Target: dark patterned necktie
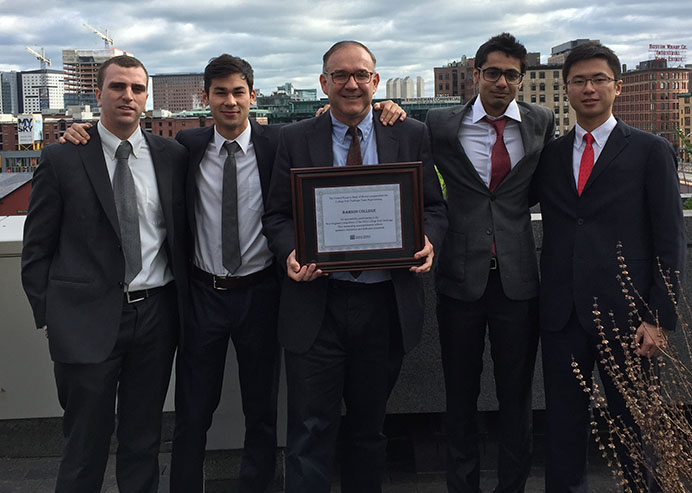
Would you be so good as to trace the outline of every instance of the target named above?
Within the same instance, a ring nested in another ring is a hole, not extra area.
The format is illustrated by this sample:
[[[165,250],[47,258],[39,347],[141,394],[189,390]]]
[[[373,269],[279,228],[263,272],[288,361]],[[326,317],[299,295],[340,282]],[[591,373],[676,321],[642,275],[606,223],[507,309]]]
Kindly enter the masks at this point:
[[[227,157],[224,165],[223,178],[222,205],[222,262],[224,267],[232,274],[241,266],[241,256],[239,240],[238,225],[237,182],[237,167],[235,154],[240,148],[239,144],[235,141],[231,142],[226,141],[223,145],[227,152]]]
[[[361,150],[359,131],[357,126],[352,126],[348,128],[348,132],[351,136],[351,141],[348,152],[346,164],[348,166],[358,166],[363,164]]]
[[[122,141],[115,152],[116,164],[113,180],[113,190],[120,230],[122,248],[124,253],[126,268],[124,282],[129,285],[142,269],[140,231],[136,192],[133,177],[128,162],[132,147],[129,141]]]

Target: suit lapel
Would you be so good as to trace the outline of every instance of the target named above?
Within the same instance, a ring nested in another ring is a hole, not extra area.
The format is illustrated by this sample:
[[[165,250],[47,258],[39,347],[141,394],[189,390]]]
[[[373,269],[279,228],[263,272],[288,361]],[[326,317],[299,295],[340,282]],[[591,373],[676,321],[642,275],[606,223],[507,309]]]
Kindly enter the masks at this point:
[[[559,147],[557,154],[560,160],[559,164],[562,171],[563,178],[567,181],[568,186],[574,195],[577,195],[577,190],[574,177],[573,162],[573,150],[575,135],[574,126],[566,136],[558,142]]]
[[[468,111],[472,111],[473,104],[478,96],[477,95],[462,107],[456,107],[452,109],[449,116],[450,118],[448,124],[443,127],[448,130],[447,138],[452,149],[455,149],[462,166],[466,167],[470,176],[473,177],[474,182],[480,190],[488,191],[488,186],[484,183],[473,164],[468,157],[459,140],[459,134],[464,117]],[[468,185],[471,186],[470,182]]]
[[[303,138],[308,139],[307,148],[308,146],[311,163],[293,163],[298,167],[309,167],[332,166],[334,161],[333,157],[332,142],[332,130],[331,117],[328,111],[312,120],[311,119],[312,127],[311,131],[306,132]]]
[[[396,124],[392,127],[386,127],[380,122],[379,118],[373,118],[373,122],[377,146],[378,160],[381,164],[395,163],[399,161],[398,157],[399,147],[399,128]]]
[[[168,156],[165,149],[162,144],[158,142],[147,132],[142,132],[147,142],[152,160],[156,177],[160,202],[166,224],[167,236],[171,250],[174,248],[173,239],[175,238],[173,214],[172,206],[173,202],[172,192],[173,186],[172,182],[173,178],[172,169],[168,162]]]
[[[597,160],[594,164],[594,167],[584,187],[584,191],[604,172],[629,143],[629,139],[630,133],[629,128],[620,121],[618,123],[611,133],[606,143]]]
[[[96,125],[89,130],[90,139],[87,145],[77,147],[80,156],[87,175],[92,184],[98,199],[108,219],[119,238],[120,236],[120,231],[118,218],[114,200],[112,185],[104,157],[102,145]]]
[[[186,185],[186,204],[188,223],[192,231],[196,231],[195,204],[197,186],[196,181],[196,176],[208,145],[214,135],[214,125],[205,127],[203,131],[191,138],[191,142],[188,148],[189,157],[188,158],[188,165]]]
[[[271,170],[275,156],[271,152],[271,147],[267,141],[267,139],[264,135],[264,131],[263,126],[250,119],[251,133],[251,139],[253,143],[261,185],[263,197],[266,199],[268,192],[269,184],[271,176]]]

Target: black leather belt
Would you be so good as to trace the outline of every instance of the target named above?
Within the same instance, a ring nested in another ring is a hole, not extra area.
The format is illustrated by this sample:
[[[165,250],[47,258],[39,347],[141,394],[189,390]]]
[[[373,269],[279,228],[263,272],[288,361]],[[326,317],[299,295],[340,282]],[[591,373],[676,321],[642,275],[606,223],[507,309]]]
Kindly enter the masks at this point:
[[[490,270],[496,270],[498,269],[498,265],[497,258],[493,256],[490,260]]]
[[[133,291],[128,291],[124,293],[124,302],[130,304],[142,301],[154,295],[159,293],[166,286],[157,287],[148,289]]]
[[[261,271],[244,276],[237,277],[213,275],[193,265],[192,277],[207,284],[212,286],[215,290],[225,290],[249,287],[256,284],[265,278],[271,275],[273,270],[273,265]]]

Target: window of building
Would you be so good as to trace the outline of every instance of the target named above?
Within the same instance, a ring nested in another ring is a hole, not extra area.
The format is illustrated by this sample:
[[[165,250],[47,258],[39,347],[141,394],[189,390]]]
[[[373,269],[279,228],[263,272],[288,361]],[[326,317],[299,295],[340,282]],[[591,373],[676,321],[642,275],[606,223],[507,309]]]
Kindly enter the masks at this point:
[[[531,101],[532,103],[536,103],[536,96],[537,95],[533,94],[531,96]]]
[[[541,103],[545,103],[546,101],[546,99],[545,94],[540,94],[539,99],[539,100]]]
[[[530,71],[530,77],[531,79],[535,79],[536,77],[536,72],[532,71],[531,73]]]
[[[539,78],[541,79],[545,79],[545,71],[540,71],[539,74]]]
[[[554,108],[554,112],[555,114],[559,114],[560,112],[559,106],[555,106]]]
[[[560,98],[560,95],[558,94],[554,94],[553,97],[554,102],[559,102]]]
[[[560,75],[559,71],[553,71],[553,78],[555,79],[559,79]]]
[[[537,84],[533,83],[531,85],[531,91],[536,91],[536,85]]]
[[[555,82],[553,85],[553,90],[557,91],[558,89],[559,91],[559,83]]]
[[[517,98],[518,101],[522,102],[524,101],[524,97],[523,94],[519,94]]]
[[[540,83],[539,86],[540,91],[545,91],[545,87],[546,89],[545,83]]]
[[[563,120],[563,124],[566,126],[570,125],[569,124],[569,119],[568,117],[564,117]]]

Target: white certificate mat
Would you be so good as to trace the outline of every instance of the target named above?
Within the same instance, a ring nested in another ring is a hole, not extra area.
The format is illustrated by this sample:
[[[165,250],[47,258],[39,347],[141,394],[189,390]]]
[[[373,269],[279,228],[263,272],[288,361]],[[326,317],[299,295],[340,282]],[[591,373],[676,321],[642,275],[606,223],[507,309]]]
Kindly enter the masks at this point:
[[[399,183],[387,184],[314,188],[317,247],[318,253],[399,248],[403,248],[401,216],[401,192]]]

